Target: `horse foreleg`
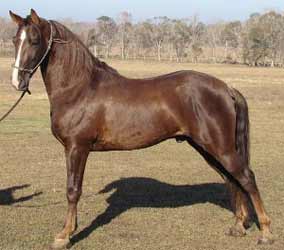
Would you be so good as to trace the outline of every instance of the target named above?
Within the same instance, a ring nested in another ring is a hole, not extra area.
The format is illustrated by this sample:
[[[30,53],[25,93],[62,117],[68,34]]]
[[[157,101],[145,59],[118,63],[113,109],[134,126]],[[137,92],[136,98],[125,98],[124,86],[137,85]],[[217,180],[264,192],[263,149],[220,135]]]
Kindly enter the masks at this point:
[[[68,245],[70,238],[71,234],[76,230],[77,222],[77,204],[80,198],[82,191],[82,184],[85,167],[89,151],[87,147],[75,145],[71,144],[65,148],[66,159],[67,173],[67,191],[66,191],[68,203],[68,209],[64,227],[62,231],[57,235],[53,244],[53,248],[57,249]]]

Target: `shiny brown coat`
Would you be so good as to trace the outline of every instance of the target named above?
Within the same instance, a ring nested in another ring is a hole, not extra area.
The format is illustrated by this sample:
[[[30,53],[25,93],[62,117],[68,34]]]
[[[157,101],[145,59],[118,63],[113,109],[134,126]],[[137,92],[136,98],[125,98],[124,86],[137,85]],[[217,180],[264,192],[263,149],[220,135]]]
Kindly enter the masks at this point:
[[[43,51],[27,44],[25,53],[34,53],[33,62],[24,61],[25,67],[33,67],[32,63],[38,62],[43,54],[52,28],[53,45],[48,55],[41,65],[41,70],[50,103],[51,113],[51,126],[53,134],[63,145],[65,149],[67,168],[67,188],[68,210],[64,228],[56,238],[54,247],[60,247],[69,243],[69,238],[76,228],[77,206],[82,190],[82,183],[86,161],[90,151],[125,150],[130,150],[148,147],[168,139],[174,139],[187,142],[195,148],[213,168],[217,170],[228,183],[232,191],[232,204],[235,208],[236,218],[236,225],[229,230],[232,235],[241,235],[245,233],[244,225],[248,217],[248,212],[245,195],[249,195],[256,211],[262,232],[261,243],[270,241],[270,221],[265,212],[256,184],[253,172],[249,167],[249,121],[247,104],[243,96],[236,90],[229,87],[223,82],[211,76],[202,73],[186,70],[147,79],[130,79],[121,75],[114,69],[95,58],[77,37],[61,24],[53,21],[49,23],[32,11],[30,16],[24,20],[11,12],[11,18],[19,24],[18,34],[21,29],[26,29],[28,36],[37,36],[41,38],[41,44],[38,48],[45,47]],[[30,82],[26,81],[22,86],[27,87]]]

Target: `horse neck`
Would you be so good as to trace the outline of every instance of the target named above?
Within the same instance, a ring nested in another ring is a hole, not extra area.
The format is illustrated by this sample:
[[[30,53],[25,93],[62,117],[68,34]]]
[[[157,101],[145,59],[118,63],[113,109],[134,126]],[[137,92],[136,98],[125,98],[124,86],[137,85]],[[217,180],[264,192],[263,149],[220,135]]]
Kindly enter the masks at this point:
[[[63,97],[70,98],[76,96],[91,80],[91,78],[95,69],[94,59],[90,53],[76,37],[70,32],[68,32],[69,37],[64,37],[67,43],[54,42],[47,58],[41,66],[42,75],[49,99],[52,105],[58,97],[63,98]],[[60,31],[55,25],[56,29],[55,37],[63,37]]]

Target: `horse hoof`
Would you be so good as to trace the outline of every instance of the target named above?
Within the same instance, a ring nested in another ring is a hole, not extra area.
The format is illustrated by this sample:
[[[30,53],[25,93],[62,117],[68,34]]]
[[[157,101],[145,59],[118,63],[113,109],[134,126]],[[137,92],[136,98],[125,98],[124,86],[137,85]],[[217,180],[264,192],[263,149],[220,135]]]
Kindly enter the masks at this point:
[[[258,245],[270,245],[274,243],[274,239],[271,237],[265,237],[263,236],[259,238],[257,242]]]
[[[54,243],[52,245],[52,249],[57,250],[62,249],[66,249],[67,247],[70,243],[70,242],[69,238],[65,238],[67,239],[55,239]]]
[[[229,229],[226,234],[229,236],[238,237],[242,237],[246,235],[246,231],[245,228],[239,225],[236,225],[230,228]]]

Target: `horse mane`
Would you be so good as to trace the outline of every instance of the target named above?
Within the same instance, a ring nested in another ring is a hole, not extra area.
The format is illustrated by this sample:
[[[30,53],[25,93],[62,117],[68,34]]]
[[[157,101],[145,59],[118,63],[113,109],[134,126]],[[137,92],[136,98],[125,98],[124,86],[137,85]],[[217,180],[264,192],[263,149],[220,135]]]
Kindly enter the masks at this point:
[[[60,36],[59,38],[67,41],[71,40],[71,47],[73,42],[73,45],[74,43],[76,47],[80,47],[82,49],[80,50],[76,49],[77,55],[75,55],[76,57],[81,56],[77,54],[82,54],[84,58],[91,58],[91,60],[87,60],[83,62],[87,68],[92,67],[92,66],[99,70],[114,74],[119,74],[118,71],[113,68],[106,63],[100,60],[94,56],[80,38],[65,26],[62,24],[56,21],[52,21],[52,23],[59,34]],[[87,65],[85,64],[90,63],[94,65]]]
[[[84,65],[84,68],[91,72],[95,69],[95,70],[102,71],[115,75],[119,75],[118,71],[110,66],[106,63],[100,60],[94,56],[80,38],[64,25],[56,21],[51,20],[51,22],[55,31],[55,39],[59,39],[61,40],[68,41],[67,45],[72,53],[71,58],[69,54],[70,67],[74,66],[75,67],[79,65]],[[25,20],[25,24],[31,23],[31,17],[32,16],[28,15]]]

